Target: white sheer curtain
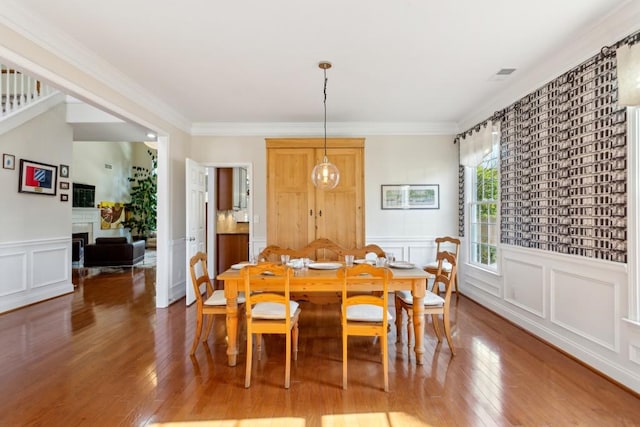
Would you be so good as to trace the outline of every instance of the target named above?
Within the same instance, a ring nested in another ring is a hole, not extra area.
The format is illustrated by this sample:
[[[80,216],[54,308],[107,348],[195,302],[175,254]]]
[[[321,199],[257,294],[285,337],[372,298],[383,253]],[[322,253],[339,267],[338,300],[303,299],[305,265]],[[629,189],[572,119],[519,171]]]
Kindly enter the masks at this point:
[[[466,166],[474,168],[480,164],[485,155],[489,154],[492,150],[493,145],[494,135],[497,131],[499,134],[499,124],[494,125],[490,120],[486,125],[480,127],[480,131],[474,131],[470,134],[460,139],[460,164]]]
[[[616,52],[617,66],[618,92],[618,106],[636,106],[640,105],[640,43],[631,46],[624,44],[618,48]]]

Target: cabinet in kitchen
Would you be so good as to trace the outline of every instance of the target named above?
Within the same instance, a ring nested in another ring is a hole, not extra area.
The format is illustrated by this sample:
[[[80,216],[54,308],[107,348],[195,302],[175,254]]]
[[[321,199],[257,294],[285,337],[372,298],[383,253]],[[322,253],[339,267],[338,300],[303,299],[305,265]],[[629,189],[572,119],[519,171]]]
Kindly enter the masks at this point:
[[[218,211],[225,211],[233,209],[233,168],[217,168],[216,172],[217,192],[216,196],[217,200],[216,207]]]
[[[249,233],[218,233],[216,236],[216,274],[220,274],[228,269],[234,264],[249,260]],[[221,286],[223,282],[219,282],[218,285]]]

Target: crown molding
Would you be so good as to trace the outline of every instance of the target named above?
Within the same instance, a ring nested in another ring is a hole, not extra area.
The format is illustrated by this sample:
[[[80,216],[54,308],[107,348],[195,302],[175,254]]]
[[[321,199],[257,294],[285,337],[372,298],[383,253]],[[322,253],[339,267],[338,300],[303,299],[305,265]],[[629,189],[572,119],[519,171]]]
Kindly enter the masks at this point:
[[[525,71],[506,88],[496,93],[496,95],[464,116],[459,123],[460,129],[464,131],[489,118],[497,111],[507,107],[521,98],[543,86],[598,53],[603,46],[608,46],[618,41],[640,29],[640,1],[628,0],[590,25],[584,27],[535,66]]]
[[[127,98],[132,102],[150,111],[169,123],[188,133],[191,122],[163,101],[151,94],[119,70],[96,55],[77,41],[39,17],[30,14],[17,2],[13,0],[3,0],[0,4],[0,23],[33,43],[73,66]],[[78,86],[71,80],[67,80],[67,76],[61,76],[39,66],[33,67],[34,63],[25,58],[21,61],[19,52],[15,52],[13,58],[9,58],[28,71],[39,74],[43,78],[59,85],[73,92],[73,95],[96,102],[97,101],[112,112],[127,117],[131,117],[122,108],[113,104]]]
[[[194,123],[190,133],[194,136],[263,136],[267,135],[290,136],[315,136],[322,135],[324,131],[322,122],[265,122],[261,123],[219,122],[208,122],[204,123]],[[429,123],[407,122],[327,122],[327,136],[392,135],[450,135],[458,133],[459,127],[455,122],[435,122]]]

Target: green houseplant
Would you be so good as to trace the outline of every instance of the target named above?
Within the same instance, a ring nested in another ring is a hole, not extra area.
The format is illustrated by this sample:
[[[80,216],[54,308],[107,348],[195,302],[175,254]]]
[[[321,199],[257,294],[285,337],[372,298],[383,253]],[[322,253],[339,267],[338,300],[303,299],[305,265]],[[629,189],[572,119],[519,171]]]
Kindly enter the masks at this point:
[[[125,204],[126,219],[123,224],[125,228],[130,228],[133,238],[146,239],[150,233],[156,231],[157,217],[157,155],[150,150],[146,150],[151,158],[151,168],[147,168],[139,166],[132,166],[132,176],[127,179],[131,183],[130,198],[130,202]]]

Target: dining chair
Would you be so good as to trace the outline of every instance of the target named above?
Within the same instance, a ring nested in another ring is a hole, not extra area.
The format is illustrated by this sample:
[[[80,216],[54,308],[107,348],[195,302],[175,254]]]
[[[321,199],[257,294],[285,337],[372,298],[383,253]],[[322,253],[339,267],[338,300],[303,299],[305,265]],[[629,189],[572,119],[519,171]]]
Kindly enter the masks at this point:
[[[283,248],[279,246],[275,245],[269,245],[260,252],[257,258],[258,262],[262,262],[279,263],[282,255],[288,255],[292,258],[296,258],[300,256],[300,254],[298,250],[287,248]]]
[[[250,387],[253,355],[253,334],[257,334],[257,340],[262,341],[262,334],[284,334],[286,344],[285,367],[285,382],[284,386],[287,390],[290,386],[291,354],[293,345],[293,358],[297,361],[298,341],[298,319],[301,311],[297,302],[290,300],[290,279],[292,275],[292,268],[274,263],[261,263],[255,266],[249,264],[241,270],[246,298],[246,312],[247,346],[246,364],[245,387]]]
[[[445,251],[453,255],[457,264],[460,244],[459,239],[448,236],[443,237],[438,237],[435,239],[436,247],[436,254]],[[424,270],[428,273],[436,275],[438,271],[438,261],[436,260],[424,266]],[[445,262],[442,268],[442,273],[449,276],[451,272],[451,263]],[[458,279],[456,275],[454,282],[455,285],[456,299],[459,299],[458,284]]]
[[[392,274],[391,270],[385,267],[376,267],[366,263],[344,268],[338,270],[338,278],[342,278],[342,301],[341,312],[343,359],[343,389],[347,390],[347,348],[348,336],[371,336],[380,337],[384,382],[384,389],[387,393],[389,389],[388,372],[388,322],[394,318],[388,310],[388,285]],[[371,283],[378,283],[382,290],[382,295],[363,294],[362,291],[371,288]]]
[[[213,325],[213,315],[226,315],[226,306],[227,302],[224,294],[224,290],[214,290],[212,283],[209,277],[207,266],[207,256],[204,252],[199,252],[190,258],[190,273],[196,299],[197,318],[196,323],[196,329],[190,355],[194,355],[200,340],[206,315],[209,320],[202,342],[206,341]],[[245,302],[244,294],[240,293],[237,299],[239,305]]]
[[[426,290],[424,301],[424,311],[425,315],[431,314],[433,326],[439,343],[442,342],[442,338],[439,326],[439,315],[442,315],[442,320],[447,341],[452,355],[456,355],[452,340],[450,322],[450,303],[452,290],[457,271],[457,267],[456,260],[453,254],[444,251],[437,254],[438,267],[432,287],[432,290]],[[413,321],[413,298],[410,290],[398,290],[395,294],[396,318],[396,328],[397,342],[401,342],[401,313],[403,309],[407,315],[407,339],[410,343],[411,335],[411,329]],[[449,263],[451,267],[448,274],[444,274],[444,268],[445,262]],[[445,297],[439,295],[440,283],[445,287]]]

